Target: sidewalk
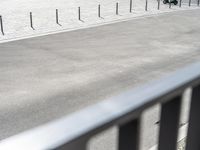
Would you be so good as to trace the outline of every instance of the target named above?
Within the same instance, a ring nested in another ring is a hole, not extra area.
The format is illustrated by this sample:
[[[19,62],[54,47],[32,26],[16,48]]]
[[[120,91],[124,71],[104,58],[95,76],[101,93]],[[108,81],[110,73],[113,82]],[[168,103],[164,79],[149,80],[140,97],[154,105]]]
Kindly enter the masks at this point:
[[[43,0],[42,2],[39,0],[23,0],[17,1],[9,0],[5,0],[0,2],[0,15],[2,15],[3,21],[4,31],[5,35],[4,36],[0,34],[0,42],[5,42],[5,41],[36,36],[47,34],[51,34],[57,32],[63,32],[80,28],[84,28],[94,26],[131,19],[140,17],[177,11],[188,10],[198,8],[196,0],[191,0],[192,4],[190,8],[188,5],[188,0],[182,0],[182,7],[172,5],[171,9],[169,9],[169,5],[164,5],[162,0],[160,2],[160,10],[158,10],[158,0],[148,0],[147,11],[145,11],[146,0],[132,0],[132,13],[130,13],[130,0],[87,0],[87,3],[83,0],[59,0],[55,1]],[[82,8],[81,9],[81,21],[78,20],[78,7]],[[32,12],[32,19],[34,31],[30,26],[30,12]],[[119,15],[116,15],[116,1],[119,5]],[[99,3],[101,5],[100,9],[101,18],[98,17],[98,7]],[[56,23],[56,9],[58,9],[58,20],[59,24]]]

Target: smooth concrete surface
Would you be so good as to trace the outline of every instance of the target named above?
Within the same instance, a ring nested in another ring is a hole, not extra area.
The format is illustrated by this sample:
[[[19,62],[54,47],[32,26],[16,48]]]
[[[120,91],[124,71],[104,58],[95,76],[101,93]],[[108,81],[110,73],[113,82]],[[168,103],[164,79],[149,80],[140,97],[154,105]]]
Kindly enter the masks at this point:
[[[151,17],[143,18],[81,30],[39,37],[0,44],[0,123],[0,140],[7,137],[63,116],[126,90],[168,74],[172,71],[176,70],[193,62],[200,60],[200,18],[199,20],[200,9],[175,12]],[[149,141],[142,145],[151,146],[155,144],[155,140],[152,141],[153,134],[157,127],[153,124],[158,120],[158,115],[154,115],[154,110],[149,113],[148,122],[145,126],[152,129],[148,134]],[[113,146],[112,142],[107,142],[107,144],[100,144],[101,148],[111,150]]]

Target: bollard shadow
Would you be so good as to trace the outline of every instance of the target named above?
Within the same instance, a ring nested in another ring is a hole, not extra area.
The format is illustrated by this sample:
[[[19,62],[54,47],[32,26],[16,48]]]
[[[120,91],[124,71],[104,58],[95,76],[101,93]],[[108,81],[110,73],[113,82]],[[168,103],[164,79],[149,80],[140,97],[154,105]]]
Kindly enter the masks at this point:
[[[63,26],[59,23],[56,23],[60,26]]]
[[[101,16],[98,18],[102,19],[106,19],[104,17]]]
[[[31,26],[31,29],[34,30],[35,30],[35,28]]]
[[[131,10],[129,10],[130,15],[132,13],[136,13],[136,11],[133,7]]]
[[[83,23],[85,22],[81,19],[78,20]]]

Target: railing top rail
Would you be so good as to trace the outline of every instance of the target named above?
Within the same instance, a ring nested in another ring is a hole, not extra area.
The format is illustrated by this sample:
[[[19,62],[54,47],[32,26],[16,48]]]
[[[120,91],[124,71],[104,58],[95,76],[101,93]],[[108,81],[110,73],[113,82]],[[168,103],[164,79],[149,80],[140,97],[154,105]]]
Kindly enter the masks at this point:
[[[200,62],[192,65],[181,70],[175,72],[169,76],[156,81],[151,82],[147,85],[132,89],[121,94],[99,103],[77,112],[73,114],[36,128],[14,136],[4,140],[0,141],[0,149],[15,149],[16,147],[21,150],[26,150],[29,146],[29,150],[34,149],[52,149],[67,143],[69,143],[82,137],[88,138],[102,129],[107,128],[115,124],[119,124],[131,118],[137,117],[142,111],[154,104],[158,102],[163,102],[174,96],[180,94],[188,86],[195,86],[195,84],[200,82]]]

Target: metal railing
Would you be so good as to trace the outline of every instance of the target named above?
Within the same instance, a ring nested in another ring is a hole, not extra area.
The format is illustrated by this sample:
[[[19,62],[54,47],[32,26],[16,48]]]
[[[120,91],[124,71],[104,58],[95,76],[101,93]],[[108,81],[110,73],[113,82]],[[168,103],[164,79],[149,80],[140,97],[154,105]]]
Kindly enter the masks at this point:
[[[139,124],[142,112],[156,104],[161,104],[161,110],[158,149],[161,150],[175,150],[177,146],[177,138],[179,126],[180,110],[180,105],[182,100],[182,96],[186,88],[192,88],[192,93],[189,123],[186,150],[199,150],[200,146],[200,116],[199,118],[200,110],[200,63],[194,64],[157,81],[152,82],[147,85],[134,89],[128,91],[80,111],[68,116],[42,126],[9,138],[0,142],[0,150],[10,150],[14,149],[25,150],[61,149],[74,150],[86,150],[88,141],[96,135],[111,127],[116,126],[119,128],[118,141],[118,150],[138,150],[139,136],[140,135]]]

